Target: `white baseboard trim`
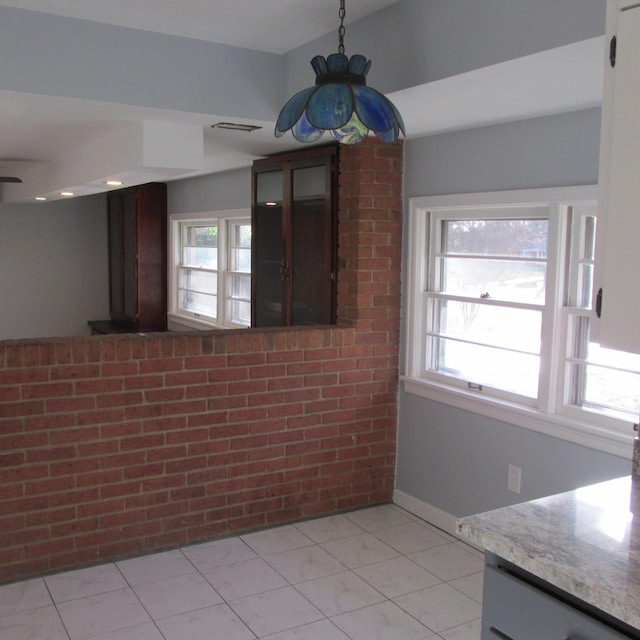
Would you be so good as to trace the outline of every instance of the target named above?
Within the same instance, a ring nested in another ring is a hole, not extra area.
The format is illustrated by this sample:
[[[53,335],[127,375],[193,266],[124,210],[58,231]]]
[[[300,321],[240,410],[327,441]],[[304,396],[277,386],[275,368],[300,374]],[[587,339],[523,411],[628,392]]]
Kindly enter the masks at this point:
[[[457,537],[456,525],[457,517],[412,496],[395,488],[393,496],[393,502],[413,514],[448,533]]]
[[[456,527],[457,517],[401,491],[395,488],[393,495],[393,502],[397,505],[447,533],[459,538]]]

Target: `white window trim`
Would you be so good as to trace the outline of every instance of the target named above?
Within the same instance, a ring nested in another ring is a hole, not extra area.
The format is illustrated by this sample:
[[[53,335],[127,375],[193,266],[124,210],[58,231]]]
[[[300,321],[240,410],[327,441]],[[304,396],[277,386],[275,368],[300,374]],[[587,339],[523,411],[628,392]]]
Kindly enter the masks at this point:
[[[466,208],[475,209],[488,206],[566,203],[577,204],[597,201],[598,191],[596,186],[554,188],[436,196],[410,197],[409,204],[407,283],[405,363],[405,372],[400,377],[406,392],[531,430],[622,457],[631,458],[633,433],[630,424],[611,418],[600,416],[597,424],[587,421],[584,415],[577,417],[578,411],[546,413],[536,408],[510,402],[506,400],[481,395],[470,390],[446,385],[438,381],[425,379],[422,374],[423,361],[421,356],[426,348],[424,331],[426,316],[424,291],[428,288],[428,276],[424,261],[429,249],[429,211]],[[542,405],[547,406],[562,393],[556,385],[550,389],[548,398],[541,396]],[[545,371],[550,366],[562,366],[561,360],[557,356],[558,344],[553,344],[554,364],[544,363]],[[561,322],[562,308],[553,322]]]
[[[180,261],[181,257],[180,234],[180,225],[185,222],[199,222],[213,219],[226,221],[228,220],[251,219],[251,211],[249,207],[245,209],[224,210],[190,213],[178,213],[170,215],[168,221],[168,250],[169,254],[168,267],[168,320],[198,330],[214,329],[247,328],[243,325],[226,322],[226,318],[220,316],[217,321],[201,320],[190,315],[179,313],[177,305],[177,271],[176,266]],[[218,282],[218,296],[226,300],[227,277],[219,277]],[[227,244],[218,247],[218,251],[227,254]]]
[[[554,301],[554,305],[535,304],[530,307],[540,311],[542,319],[542,325],[548,335],[553,336],[553,328],[556,324],[557,286],[558,279],[556,271],[562,251],[558,250],[558,255],[553,255],[558,244],[556,229],[563,224],[566,217],[562,207],[557,204],[551,207],[544,203],[534,203],[523,206],[511,203],[509,207],[490,206],[488,216],[492,219],[510,219],[514,217],[513,209],[520,209],[515,217],[525,216],[529,219],[541,218],[549,220],[549,259],[546,266],[547,277],[546,298]],[[534,406],[539,403],[548,408],[550,403],[546,395],[546,388],[541,384],[539,398],[530,398],[508,391],[492,387],[490,395],[495,398],[501,398],[509,402]],[[435,214],[429,224],[431,229],[440,222],[459,218],[466,207],[433,207],[429,210]],[[470,381],[454,377],[450,378],[448,382],[443,382],[443,374],[426,369],[421,359],[422,370],[415,369],[423,379],[432,379],[445,385],[463,388],[467,388]],[[429,299],[450,298],[449,294],[439,293],[435,286],[439,278],[437,273],[430,273],[427,277],[429,294],[423,294],[425,299],[422,309],[426,312],[429,306]],[[541,359],[539,378],[546,379],[553,375],[552,366],[554,359],[543,357],[552,351],[548,348]],[[428,254],[436,255],[441,251],[438,237],[430,237]],[[474,214],[483,207],[477,205],[471,208]],[[508,300],[500,303],[507,307],[511,306]],[[421,353],[425,353],[426,345],[422,344]],[[525,304],[520,301],[517,306]],[[488,386],[482,385],[485,390]]]

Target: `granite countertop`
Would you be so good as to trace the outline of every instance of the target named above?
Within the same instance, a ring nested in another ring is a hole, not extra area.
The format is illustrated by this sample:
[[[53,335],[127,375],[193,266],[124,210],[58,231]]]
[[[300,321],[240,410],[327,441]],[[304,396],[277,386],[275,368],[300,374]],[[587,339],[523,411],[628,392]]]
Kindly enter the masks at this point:
[[[631,481],[631,477],[624,477],[564,493],[460,519],[457,525],[460,536],[495,554],[635,628],[640,630],[640,480]]]

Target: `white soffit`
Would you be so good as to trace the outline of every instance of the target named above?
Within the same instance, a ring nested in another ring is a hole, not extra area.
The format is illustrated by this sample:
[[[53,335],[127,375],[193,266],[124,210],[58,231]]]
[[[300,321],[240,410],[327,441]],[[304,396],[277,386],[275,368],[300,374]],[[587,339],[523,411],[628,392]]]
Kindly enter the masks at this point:
[[[605,52],[604,40],[602,36],[508,61],[393,93],[388,95],[403,115],[409,138],[488,125],[595,107],[601,104]]]
[[[126,185],[139,184],[150,181],[161,181],[201,170],[204,163],[204,134],[202,126],[156,121],[142,121],[125,126],[100,139],[81,147],[56,163],[45,163],[39,164],[24,174],[22,184],[4,184],[3,197],[4,201],[23,200],[38,196],[51,200],[62,197],[61,192],[71,192],[77,196],[107,191],[106,180],[120,180]]]
[[[54,200],[63,189],[82,195],[108,190],[106,178],[120,179],[128,185],[152,181],[164,181],[249,166],[254,158],[297,146],[288,135],[276,140],[273,135],[274,122],[259,122],[264,128],[249,135],[210,129],[208,125],[228,116],[208,116],[102,103],[0,92],[4,106],[11,106],[3,116],[6,130],[17,134],[13,145],[5,146],[6,160],[0,159],[1,175],[18,175],[24,184],[4,184],[0,201],[25,201],[40,195]],[[408,139],[600,106],[601,102],[605,49],[603,36],[498,64],[389,94],[404,117]]]

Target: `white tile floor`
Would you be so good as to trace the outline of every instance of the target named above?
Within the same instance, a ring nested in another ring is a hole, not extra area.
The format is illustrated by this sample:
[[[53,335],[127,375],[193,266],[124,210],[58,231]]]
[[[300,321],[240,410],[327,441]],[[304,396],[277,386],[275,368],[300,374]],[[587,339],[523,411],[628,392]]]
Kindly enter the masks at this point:
[[[266,638],[273,640],[480,640],[483,559],[479,552],[395,506],[385,505],[142,557],[21,582],[0,586],[0,639],[7,640],[251,640]]]

